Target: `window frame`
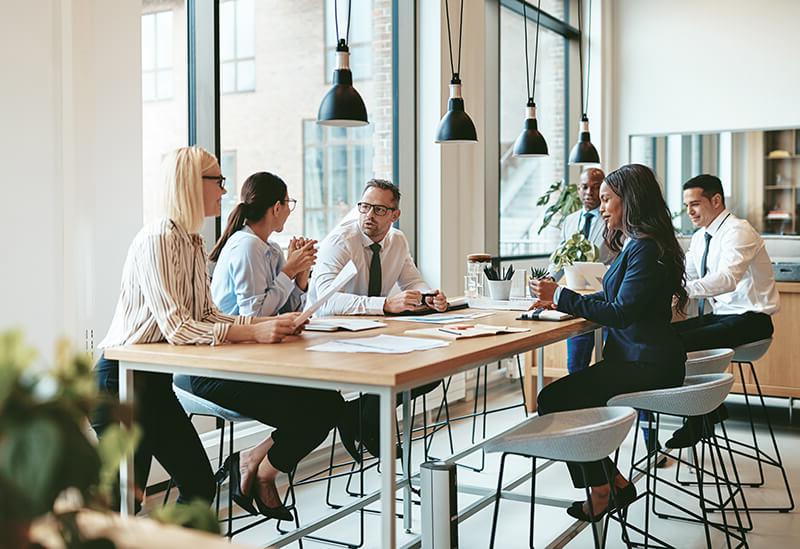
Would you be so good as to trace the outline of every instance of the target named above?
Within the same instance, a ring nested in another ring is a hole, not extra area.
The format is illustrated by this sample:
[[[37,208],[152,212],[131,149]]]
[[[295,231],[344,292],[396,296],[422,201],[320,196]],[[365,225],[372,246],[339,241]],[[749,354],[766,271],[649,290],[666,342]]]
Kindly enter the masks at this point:
[[[239,0],[218,0],[219,10],[224,3],[232,3],[234,19],[233,24],[233,39],[234,57],[223,61],[218,46],[217,55],[219,58],[220,65],[228,64],[232,64],[234,69],[234,89],[227,91],[222,91],[222,74],[220,68],[220,94],[225,95],[230,95],[252,93],[256,91],[257,84],[257,80],[255,72],[255,44],[256,36],[255,27],[253,30],[254,43],[252,56],[239,57],[237,49],[237,39],[239,15],[239,8],[240,4]],[[252,88],[239,88],[239,82],[238,78],[239,72],[239,62],[252,61],[254,66],[253,84]],[[218,17],[216,24],[219,32],[221,32],[220,25],[220,17]],[[251,24],[255,26],[255,10],[251,18]],[[256,10],[255,0],[253,6]]]
[[[500,18],[499,9],[506,8],[522,17],[525,12],[530,27],[531,23],[535,29],[537,18],[541,11],[540,26],[561,36],[567,41],[564,50],[564,76],[565,80],[564,91],[564,133],[566,137],[564,141],[564,161],[563,172],[565,182],[569,177],[569,169],[568,160],[571,143],[569,130],[571,119],[570,56],[572,51],[581,46],[581,32],[569,23],[571,10],[571,0],[564,0],[564,20],[555,17],[544,10],[539,9],[530,2],[525,2],[526,7],[523,13],[522,0],[495,0],[498,4],[496,47],[498,98],[500,94],[500,49],[501,39],[499,25]],[[500,226],[501,220],[500,202],[501,188],[501,159],[499,155],[499,135],[500,103],[498,99],[496,107],[498,130],[498,141],[492,149],[498,159],[491,175],[495,178],[494,188],[497,190],[491,194],[494,201],[490,214],[496,216],[495,232],[487,243],[496,242],[497,257],[495,261],[526,260],[541,259],[549,257],[550,253],[528,254],[520,254],[503,256],[499,254],[500,250],[501,236]],[[487,159],[493,157],[487,154]]]
[[[158,48],[159,44],[158,31],[158,17],[168,13],[171,14],[170,38],[170,42],[173,40],[175,9],[169,8],[156,10],[141,14],[142,21],[146,17],[152,16],[154,21],[153,44],[154,67],[148,70],[142,69],[142,81],[145,74],[153,74],[153,79],[154,93],[152,99],[144,99],[144,92],[143,97],[144,102],[152,103],[171,100],[175,98],[174,77],[175,63],[174,52],[172,52],[169,67],[158,67]],[[171,81],[171,92],[169,96],[159,96],[158,91],[158,79],[159,73],[167,73]],[[172,50],[172,43],[169,48]]]

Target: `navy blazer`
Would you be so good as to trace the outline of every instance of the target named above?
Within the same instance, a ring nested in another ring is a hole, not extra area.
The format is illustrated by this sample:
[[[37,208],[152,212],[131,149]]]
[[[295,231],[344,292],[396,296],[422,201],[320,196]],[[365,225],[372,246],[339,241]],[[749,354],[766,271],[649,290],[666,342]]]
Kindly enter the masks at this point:
[[[603,279],[603,291],[583,296],[566,288],[561,290],[557,305],[558,310],[601,324],[609,328],[603,353],[605,359],[630,362],[637,361],[653,363],[685,364],[686,356],[682,343],[671,325],[672,313],[672,297],[675,290],[674,276],[667,276],[669,267],[659,260],[658,245],[650,239],[631,239],[612,264]]]

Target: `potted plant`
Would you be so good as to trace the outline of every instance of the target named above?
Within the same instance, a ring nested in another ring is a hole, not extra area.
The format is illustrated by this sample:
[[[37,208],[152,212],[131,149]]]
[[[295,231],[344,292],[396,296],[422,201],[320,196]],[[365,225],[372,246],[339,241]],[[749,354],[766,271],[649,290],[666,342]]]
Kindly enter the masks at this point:
[[[547,205],[550,201],[553,195],[557,196],[556,201],[546,209],[541,225],[536,234],[540,234],[544,229],[552,223],[553,219],[557,214],[555,226],[560,227],[566,217],[570,214],[580,209],[581,203],[578,193],[577,185],[561,180],[553,183],[548,189],[537,201],[536,206],[542,206]]]
[[[557,270],[564,270],[566,278],[567,286],[573,289],[578,289],[581,285],[581,277],[577,276],[574,270],[573,263],[578,262],[592,262],[596,260],[599,254],[597,247],[581,233],[577,232],[565,241],[563,245],[556,249],[551,256],[551,261]]]
[[[25,345],[19,331],[0,333],[0,547],[15,549],[28,548],[28,529],[34,520],[52,514],[67,549],[113,547],[111,540],[84,540],[77,525],[77,514],[80,509],[108,510],[122,457],[131,454],[138,439],[138,429],[131,423],[129,410],[116,404],[114,413],[125,421],[125,426],[110,426],[96,445],[87,433],[87,417],[101,401],[93,375],[91,358],[85,354],[73,354],[66,343],[59,343],[55,367],[44,369],[35,362],[36,353]],[[205,516],[213,513],[206,507],[195,512]],[[183,523],[192,522],[172,514]],[[216,515],[211,519],[216,528]]]

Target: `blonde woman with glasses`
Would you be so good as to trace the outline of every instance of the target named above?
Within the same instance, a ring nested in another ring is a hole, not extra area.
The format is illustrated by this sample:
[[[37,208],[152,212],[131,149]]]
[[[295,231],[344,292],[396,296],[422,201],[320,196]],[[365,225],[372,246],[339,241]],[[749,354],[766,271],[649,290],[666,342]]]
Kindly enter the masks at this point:
[[[98,347],[102,349],[129,344],[167,342],[177,345],[218,345],[241,342],[278,343],[299,332],[294,326],[296,314],[266,318],[223,315],[213,303],[207,277],[204,243],[199,233],[205,217],[219,216],[225,181],[215,157],[200,147],[184,147],[167,154],[162,163],[163,218],[142,228],[130,246],[123,270],[120,295],[109,331]],[[210,502],[215,492],[214,477],[204,449],[196,432],[172,390],[172,374],[135,372],[136,403],[135,418],[142,428],[143,435],[134,457],[137,511],[140,507],[152,457],[156,458],[172,477],[180,490],[179,501],[184,502],[197,498]],[[101,357],[95,368],[96,380],[101,391],[118,397],[118,362]],[[115,420],[106,408],[100,407],[92,417],[92,426],[99,435]]]

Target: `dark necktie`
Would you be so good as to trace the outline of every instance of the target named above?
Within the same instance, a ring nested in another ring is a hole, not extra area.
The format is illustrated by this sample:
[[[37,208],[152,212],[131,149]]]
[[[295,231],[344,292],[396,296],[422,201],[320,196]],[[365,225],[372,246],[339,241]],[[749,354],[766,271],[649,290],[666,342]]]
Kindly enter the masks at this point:
[[[705,235],[705,248],[701,260],[701,264],[700,268],[701,272],[701,278],[707,274],[707,261],[711,239],[712,239],[712,235],[706,231]],[[706,300],[702,298],[698,306],[698,315],[703,317]]]
[[[586,212],[583,214],[584,220],[583,228],[582,230],[583,236],[587,239],[589,239],[591,224],[593,216],[592,212]]]
[[[382,275],[380,257],[381,244],[374,243],[368,247],[372,250],[372,258],[370,264],[369,272],[368,295],[369,297],[380,296],[382,287]]]

